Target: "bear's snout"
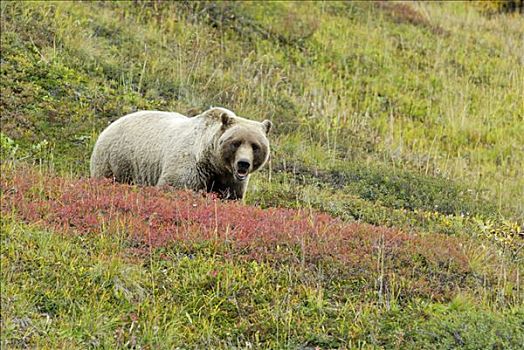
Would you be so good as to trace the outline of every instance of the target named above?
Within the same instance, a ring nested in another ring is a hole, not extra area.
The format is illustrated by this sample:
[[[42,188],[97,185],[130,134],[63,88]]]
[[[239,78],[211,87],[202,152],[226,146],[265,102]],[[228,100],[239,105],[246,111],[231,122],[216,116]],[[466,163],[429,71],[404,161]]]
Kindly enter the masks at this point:
[[[240,160],[237,162],[237,166],[239,170],[248,170],[251,165],[249,161],[244,159],[245,160]]]
[[[237,161],[235,175],[237,179],[241,181],[245,180],[248,176],[251,165],[251,163],[246,159],[241,159]]]

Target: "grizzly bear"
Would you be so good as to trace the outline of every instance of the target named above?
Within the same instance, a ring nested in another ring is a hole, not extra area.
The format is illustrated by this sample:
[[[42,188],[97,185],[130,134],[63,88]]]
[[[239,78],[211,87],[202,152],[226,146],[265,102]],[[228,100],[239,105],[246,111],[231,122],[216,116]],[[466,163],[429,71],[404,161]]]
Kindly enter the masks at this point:
[[[245,193],[250,174],[263,166],[269,158],[270,147],[267,136],[272,126],[270,121],[257,122],[237,116],[228,109],[216,107],[190,118],[174,112],[140,111],[122,117],[111,124],[101,133],[94,147],[90,165],[91,176],[97,178],[105,177],[114,179],[118,182],[160,186],[164,185],[218,193],[220,197],[230,199],[242,199]]]

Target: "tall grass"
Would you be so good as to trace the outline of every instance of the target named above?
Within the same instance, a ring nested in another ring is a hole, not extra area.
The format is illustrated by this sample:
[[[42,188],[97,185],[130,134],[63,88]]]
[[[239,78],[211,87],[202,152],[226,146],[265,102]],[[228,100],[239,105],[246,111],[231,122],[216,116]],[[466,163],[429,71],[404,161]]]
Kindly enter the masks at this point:
[[[519,170],[523,168],[524,102],[522,51],[522,16],[483,17],[471,6],[459,3],[441,4],[424,3],[394,4],[385,7],[367,3],[329,3],[303,5],[297,2],[277,3],[99,3],[58,3],[2,3],[3,72],[9,77],[3,80],[3,107],[6,132],[17,138],[37,140],[48,134],[60,152],[87,159],[89,147],[80,148],[75,138],[92,137],[111,120],[134,109],[149,108],[185,111],[191,108],[203,109],[211,105],[224,105],[243,115],[256,119],[272,118],[275,122],[277,135],[274,144],[276,162],[298,161],[316,168],[327,168],[338,163],[357,160],[382,163],[457,180],[475,189],[484,189],[503,207],[512,207],[514,212],[523,212],[524,184]],[[63,126],[60,136],[51,130],[64,119],[70,122],[71,130]],[[20,90],[28,94],[23,98],[16,93]],[[21,77],[11,81],[14,71]],[[60,78],[65,84],[55,85]]]

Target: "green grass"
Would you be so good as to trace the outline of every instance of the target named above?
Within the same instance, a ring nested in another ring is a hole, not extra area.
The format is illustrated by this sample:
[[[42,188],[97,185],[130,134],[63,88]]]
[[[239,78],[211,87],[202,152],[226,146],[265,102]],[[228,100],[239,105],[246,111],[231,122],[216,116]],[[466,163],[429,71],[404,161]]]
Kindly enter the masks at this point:
[[[305,269],[297,265],[273,265],[268,263],[227,259],[205,249],[189,254],[173,249],[157,251],[148,256],[134,254],[125,241],[113,236],[71,236],[55,234],[25,225],[21,225],[4,218],[2,222],[2,346],[8,348],[40,347],[51,348],[121,348],[130,346],[168,349],[177,347],[248,348],[297,348],[301,346],[328,348],[346,347],[365,348],[381,347],[424,348],[445,348],[467,344],[467,348],[492,348],[517,349],[523,341],[522,307],[493,308],[467,295],[459,295],[448,303],[436,303],[421,299],[380,301],[375,294],[361,295],[358,283],[338,278],[321,269]]]
[[[521,284],[516,284],[512,303],[492,297],[499,294],[504,299],[508,270],[522,272],[524,201],[524,70],[520,53],[524,51],[524,17],[513,14],[486,16],[468,3],[404,3],[330,2],[316,3],[284,2],[1,2],[1,48],[0,85],[2,182],[6,169],[29,163],[43,173],[75,178],[86,176],[92,147],[100,131],[118,117],[138,109],[186,111],[221,105],[249,118],[273,120],[271,165],[252,177],[246,201],[248,205],[318,210],[346,220],[391,227],[429,238],[441,233],[469,242],[464,248],[470,268],[482,275],[487,269],[500,285],[489,292],[477,286],[446,301],[409,297],[400,303],[382,304],[350,278],[328,279],[339,272],[335,267],[310,272],[295,264],[273,264],[230,259],[203,246],[188,253],[178,246],[136,255],[126,238],[102,235],[68,236],[14,217],[2,217],[2,345],[8,348],[139,348],[315,348],[519,348],[524,333]]]

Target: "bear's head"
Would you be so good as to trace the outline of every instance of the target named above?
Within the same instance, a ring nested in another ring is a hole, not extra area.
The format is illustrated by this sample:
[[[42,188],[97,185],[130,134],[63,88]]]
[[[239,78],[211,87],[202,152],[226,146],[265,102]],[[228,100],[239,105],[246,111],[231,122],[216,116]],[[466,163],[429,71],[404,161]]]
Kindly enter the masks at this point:
[[[249,174],[259,169],[267,162],[270,152],[270,146],[267,136],[272,126],[271,121],[267,120],[260,122],[250,120],[236,116],[233,112],[223,108],[216,107],[206,112],[221,124],[216,150],[223,166],[234,176],[237,181],[244,181],[248,179]]]

